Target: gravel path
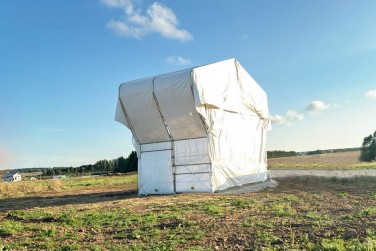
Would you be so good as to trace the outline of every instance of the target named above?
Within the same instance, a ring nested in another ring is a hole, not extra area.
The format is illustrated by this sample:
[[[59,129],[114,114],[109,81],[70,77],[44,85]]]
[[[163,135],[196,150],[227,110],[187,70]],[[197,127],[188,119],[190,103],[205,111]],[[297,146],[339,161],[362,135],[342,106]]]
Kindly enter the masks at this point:
[[[307,176],[328,177],[345,177],[366,176],[376,176],[376,169],[368,169],[346,170],[298,170],[294,169],[296,170],[271,170],[271,177],[274,178],[279,178],[295,176]]]

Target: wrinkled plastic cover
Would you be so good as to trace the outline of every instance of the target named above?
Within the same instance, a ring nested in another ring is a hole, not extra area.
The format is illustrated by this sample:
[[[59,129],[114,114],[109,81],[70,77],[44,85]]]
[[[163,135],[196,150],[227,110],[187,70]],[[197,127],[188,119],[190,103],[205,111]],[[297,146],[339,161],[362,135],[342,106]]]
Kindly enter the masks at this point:
[[[262,89],[235,59],[225,61],[158,76],[130,82],[122,84],[119,89],[119,99],[116,111],[115,120],[128,127],[139,144],[161,142],[170,140],[170,136],[175,140],[204,137],[207,133],[205,128],[206,108],[217,108],[242,114],[255,114],[264,121],[265,126],[270,126],[268,105],[266,93]]]
[[[255,81],[234,58],[225,61],[149,78],[125,83],[120,86],[115,119],[126,126],[131,130],[135,140],[134,144],[139,157],[139,192],[143,194],[183,192],[211,192],[249,183],[267,180],[266,147],[266,132],[271,129],[268,106],[267,95]]]
[[[240,116],[239,114],[225,111],[218,109],[210,109],[207,114],[211,126],[209,129],[209,142],[208,146],[209,150],[209,156],[212,162],[212,182],[213,190],[221,190],[235,186],[241,186],[245,184],[264,181],[267,179],[266,148],[266,136],[267,130],[264,126],[264,121],[255,116],[247,115]]]

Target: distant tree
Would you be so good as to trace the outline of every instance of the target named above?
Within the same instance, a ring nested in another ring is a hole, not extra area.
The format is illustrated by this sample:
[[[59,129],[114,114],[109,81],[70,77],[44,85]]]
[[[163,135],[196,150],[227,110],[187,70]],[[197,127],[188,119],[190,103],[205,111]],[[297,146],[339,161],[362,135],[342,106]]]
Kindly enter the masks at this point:
[[[308,151],[307,154],[308,155],[312,155],[321,154],[325,153],[321,150],[316,150],[312,151]]]
[[[128,157],[127,159],[129,160],[127,171],[128,172],[138,171],[138,160],[137,153],[134,151],[132,151]]]
[[[116,165],[114,171],[123,173],[137,171],[138,164],[137,153],[134,151],[132,151],[127,158],[121,157],[120,157],[113,161],[117,164]]]
[[[370,135],[364,138],[361,150],[361,154],[359,159],[362,161],[368,161],[368,162],[372,161],[376,159],[376,130],[373,135]]]

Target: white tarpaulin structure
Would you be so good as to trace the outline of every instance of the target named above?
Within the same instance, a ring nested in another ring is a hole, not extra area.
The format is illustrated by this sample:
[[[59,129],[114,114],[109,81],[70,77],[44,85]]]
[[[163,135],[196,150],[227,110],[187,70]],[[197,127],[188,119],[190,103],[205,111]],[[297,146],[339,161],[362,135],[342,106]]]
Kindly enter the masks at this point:
[[[134,143],[138,156],[138,184],[139,194],[168,194],[180,192],[211,192],[249,183],[267,180],[266,149],[265,145],[267,132],[270,128],[270,123],[267,96],[263,90],[234,58],[216,63],[120,84],[115,120],[123,124],[131,130],[134,139]]]

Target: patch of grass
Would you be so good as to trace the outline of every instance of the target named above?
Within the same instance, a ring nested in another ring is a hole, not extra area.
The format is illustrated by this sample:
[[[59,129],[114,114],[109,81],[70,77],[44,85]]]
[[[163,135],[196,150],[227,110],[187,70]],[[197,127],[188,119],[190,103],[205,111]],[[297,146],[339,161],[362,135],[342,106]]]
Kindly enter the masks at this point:
[[[274,225],[272,221],[269,221],[265,219],[261,220],[257,220],[255,223],[256,226],[268,229],[274,229]]]
[[[365,208],[359,211],[355,214],[355,216],[360,218],[369,216],[374,215],[376,214],[376,208],[372,207],[368,207],[366,208]]]
[[[342,191],[337,194],[340,196],[349,196],[349,193],[348,192],[344,192]]]
[[[121,197],[94,203],[52,206],[48,204],[45,208],[30,208],[23,210],[12,210],[0,216],[0,241],[6,250],[161,250],[230,250],[351,250],[375,250],[376,237],[374,228],[375,202],[372,198],[375,192],[370,184],[353,191],[361,180],[348,179],[343,182],[339,179],[334,181],[317,179],[308,181],[314,184],[320,184],[312,190],[304,190],[308,180],[298,179],[294,184],[300,182],[299,189],[288,190],[281,182],[279,189],[239,195],[201,194],[188,194],[172,196]],[[83,196],[96,185],[85,186],[91,182],[84,182],[79,186],[63,189],[83,189]],[[339,191],[349,191],[349,195],[338,195]],[[322,186],[330,184],[330,189],[323,190]]]
[[[68,191],[73,191],[81,189],[85,187],[87,188],[92,187],[108,187],[135,186],[137,183],[137,173],[125,175],[119,176],[107,176],[85,177],[77,177],[66,179],[54,179],[31,181],[25,181],[12,183],[4,182],[0,182],[0,199],[5,198],[12,198],[29,196],[34,195],[38,195],[44,192],[56,192],[70,190]]]
[[[287,203],[277,203],[273,205],[272,204],[271,210],[276,214],[274,215],[281,216],[291,216],[296,214],[295,208],[294,210],[291,205]]]
[[[76,244],[71,244],[73,245],[65,245],[58,249],[60,251],[69,251],[78,250],[80,249],[80,245]]]
[[[333,238],[335,239],[323,239],[321,242],[321,250],[330,251],[341,251],[345,250],[344,241],[343,239]]]
[[[250,204],[252,201],[246,198],[235,198],[237,199],[230,200],[230,204],[236,208],[239,208],[244,209],[250,206]]]
[[[24,231],[25,230],[25,226],[20,222],[18,222],[11,220],[5,220],[1,222],[0,223],[0,237],[6,237],[15,235]]]
[[[341,220],[346,221],[351,221],[355,218],[354,217],[353,215],[345,215],[341,217]]]
[[[311,210],[313,211],[308,211],[305,215],[306,218],[313,220],[320,220],[322,217],[322,215],[321,215],[316,211]]]
[[[224,213],[225,209],[224,207],[215,201],[209,201],[205,203],[204,202],[201,206],[200,204],[201,210],[210,215],[215,216],[220,216]]]
[[[294,195],[285,195],[284,197],[283,195],[283,200],[292,203],[290,202],[295,202],[295,203],[300,201],[300,199]]]
[[[55,237],[56,235],[56,231],[55,227],[51,227],[51,228],[41,230],[38,236],[41,237]]]
[[[255,222],[254,219],[250,218],[252,219],[247,219],[242,222],[241,225],[243,227],[247,227],[251,228],[255,226]]]
[[[104,186],[102,187],[117,186],[127,186],[132,185],[137,183],[137,174],[130,174],[132,175],[112,176],[107,176],[85,177],[80,177],[63,180],[63,183],[66,188],[70,189],[74,188],[87,187],[99,187]]]

